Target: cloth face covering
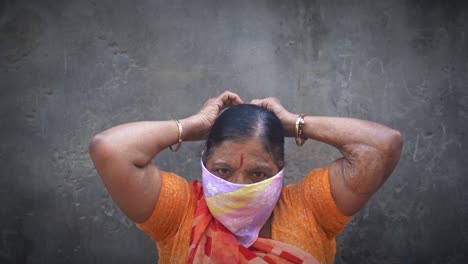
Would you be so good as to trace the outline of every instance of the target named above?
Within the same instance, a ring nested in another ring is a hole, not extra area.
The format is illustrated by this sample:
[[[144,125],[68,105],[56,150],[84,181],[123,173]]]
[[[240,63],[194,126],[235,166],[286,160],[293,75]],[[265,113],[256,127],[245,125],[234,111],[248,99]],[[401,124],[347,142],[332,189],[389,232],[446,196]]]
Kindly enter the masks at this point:
[[[247,248],[249,247],[257,240],[259,232],[270,216],[278,200],[281,193],[283,180],[284,168],[274,176],[263,181],[251,184],[237,184],[224,180],[208,171],[202,161],[202,180],[203,190],[208,208],[215,219],[217,220],[236,236],[240,244]]]

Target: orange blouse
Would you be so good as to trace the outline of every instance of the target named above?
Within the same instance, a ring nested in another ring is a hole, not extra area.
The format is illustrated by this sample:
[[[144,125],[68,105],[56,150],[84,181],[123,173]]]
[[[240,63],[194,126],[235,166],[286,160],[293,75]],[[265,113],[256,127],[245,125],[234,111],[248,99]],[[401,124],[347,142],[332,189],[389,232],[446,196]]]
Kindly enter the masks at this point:
[[[335,238],[351,218],[345,215],[337,208],[330,191],[328,167],[313,170],[298,183],[285,186],[273,211],[273,215],[271,231],[272,239],[293,245],[307,251],[322,263],[333,263],[336,250]],[[157,204],[150,218],[145,223],[137,223],[137,227],[146,233],[156,242],[160,263],[185,263],[189,250],[189,245],[193,215],[195,207],[195,198],[190,184],[183,178],[168,172],[161,171],[162,185],[160,196]]]

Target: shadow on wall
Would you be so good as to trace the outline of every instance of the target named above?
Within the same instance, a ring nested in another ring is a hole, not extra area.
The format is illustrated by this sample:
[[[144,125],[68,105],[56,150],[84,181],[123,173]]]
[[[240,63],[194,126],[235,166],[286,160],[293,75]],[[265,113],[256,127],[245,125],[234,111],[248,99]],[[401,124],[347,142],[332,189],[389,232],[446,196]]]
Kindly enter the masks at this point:
[[[38,206],[31,196],[30,198],[21,195],[21,198],[9,196],[1,202],[10,205],[8,206],[3,206],[0,210],[0,216],[2,220],[0,227],[0,263],[27,263],[28,258],[32,253],[35,247],[34,240],[26,235],[27,233],[31,234],[31,232],[26,231],[27,219],[34,215],[34,211],[38,209]],[[25,194],[31,192],[23,188],[19,183],[15,182],[14,183],[15,192]],[[12,176],[15,170],[11,170]],[[11,163],[15,167],[15,162]],[[41,201],[42,204],[45,201]]]
[[[29,238],[24,234],[23,219],[17,219],[16,221],[9,223],[5,224],[6,226],[2,228],[1,234],[0,257],[0,263],[15,263],[19,264],[26,263],[28,258],[31,254],[33,252],[34,246],[33,240]],[[23,205],[20,206],[25,206],[25,203],[31,203],[23,199]],[[9,212],[12,216],[16,213],[11,211]]]
[[[452,22],[454,19],[461,18],[464,11],[468,6],[468,1],[462,0],[454,0],[450,1],[442,0],[412,0],[407,2],[408,10],[412,10],[419,9],[423,10],[427,13],[431,13],[431,11],[437,10],[441,10],[443,15],[443,21]]]

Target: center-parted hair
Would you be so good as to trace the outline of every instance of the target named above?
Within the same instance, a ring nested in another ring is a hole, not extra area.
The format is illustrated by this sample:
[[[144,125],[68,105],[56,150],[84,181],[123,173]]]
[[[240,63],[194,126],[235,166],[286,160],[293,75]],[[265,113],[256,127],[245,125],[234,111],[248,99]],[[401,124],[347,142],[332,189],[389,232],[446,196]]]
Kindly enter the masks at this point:
[[[283,127],[278,117],[271,111],[255,105],[249,104],[243,104],[231,107],[220,114],[211,128],[205,147],[202,158],[204,163],[208,160],[218,146],[225,141],[240,141],[252,138],[256,138],[260,139],[265,150],[271,155],[277,166],[281,169],[285,165],[284,156],[284,140]]]

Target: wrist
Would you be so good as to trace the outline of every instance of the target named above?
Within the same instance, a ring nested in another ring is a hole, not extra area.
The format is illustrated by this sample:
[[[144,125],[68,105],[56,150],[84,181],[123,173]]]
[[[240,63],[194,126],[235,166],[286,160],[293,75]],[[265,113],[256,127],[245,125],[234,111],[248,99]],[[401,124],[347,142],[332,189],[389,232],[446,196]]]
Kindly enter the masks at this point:
[[[182,139],[184,141],[196,141],[205,139],[209,130],[210,129],[206,129],[202,119],[197,117],[198,116],[190,116],[190,117],[183,119],[179,120],[183,128],[183,132]]]
[[[282,122],[283,127],[284,131],[284,135],[287,137],[295,137],[295,133],[296,127],[295,128],[296,122],[296,121],[299,115],[297,114],[288,113],[288,114],[283,117]]]

